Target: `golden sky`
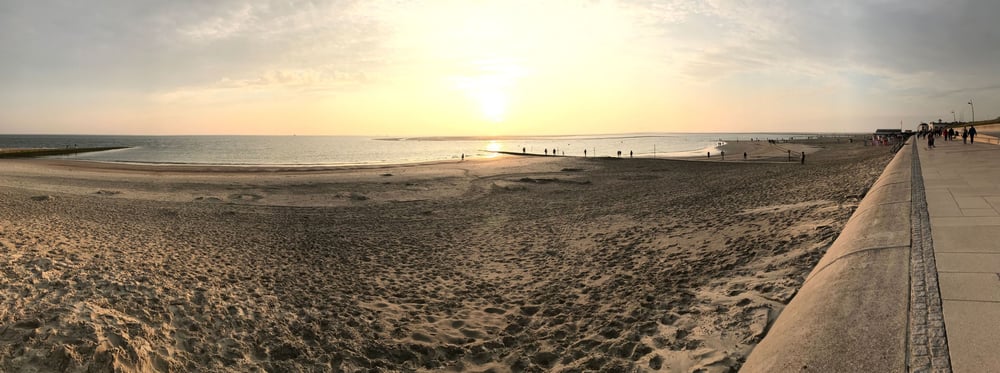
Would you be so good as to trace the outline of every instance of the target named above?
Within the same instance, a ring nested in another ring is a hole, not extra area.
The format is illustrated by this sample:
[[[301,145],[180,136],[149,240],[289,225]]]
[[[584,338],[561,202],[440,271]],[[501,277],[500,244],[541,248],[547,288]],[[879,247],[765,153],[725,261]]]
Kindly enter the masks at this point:
[[[639,132],[865,132],[878,127],[910,127],[927,120],[971,119],[970,98],[976,101],[977,120],[996,116],[1000,79],[992,73],[999,55],[989,14],[1000,14],[995,2],[864,1],[818,2],[746,0],[678,1],[513,1],[258,1],[69,2],[25,2],[0,5],[0,87],[0,133],[358,135],[391,136],[587,134]]]

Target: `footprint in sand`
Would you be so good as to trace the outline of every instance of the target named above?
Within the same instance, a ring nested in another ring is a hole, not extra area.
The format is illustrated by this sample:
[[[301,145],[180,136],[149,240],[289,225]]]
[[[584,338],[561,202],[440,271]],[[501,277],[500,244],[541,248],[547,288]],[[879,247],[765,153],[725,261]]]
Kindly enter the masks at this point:
[[[34,329],[39,328],[41,324],[39,320],[35,319],[30,319],[26,320],[17,321],[13,326],[20,329]]]
[[[251,202],[260,200],[264,198],[263,196],[255,194],[243,193],[239,193],[237,194],[231,194],[228,198],[235,201],[247,201]]]

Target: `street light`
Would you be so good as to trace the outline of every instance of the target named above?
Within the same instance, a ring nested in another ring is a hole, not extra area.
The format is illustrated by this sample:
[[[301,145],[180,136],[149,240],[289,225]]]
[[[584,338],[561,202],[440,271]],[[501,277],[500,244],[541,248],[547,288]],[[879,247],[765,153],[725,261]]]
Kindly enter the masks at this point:
[[[955,116],[955,112],[953,109],[951,112],[953,115],[953,123],[957,123],[957,120]]]
[[[972,123],[976,122],[975,121],[974,108],[973,100],[969,99],[971,100],[967,103],[971,106],[972,112]]]

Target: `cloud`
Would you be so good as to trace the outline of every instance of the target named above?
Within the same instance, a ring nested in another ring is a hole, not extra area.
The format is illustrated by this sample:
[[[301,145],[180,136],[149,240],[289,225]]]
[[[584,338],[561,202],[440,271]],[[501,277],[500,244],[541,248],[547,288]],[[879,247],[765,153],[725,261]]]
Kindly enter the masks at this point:
[[[242,31],[246,31],[251,24],[256,18],[253,5],[245,4],[227,13],[220,15],[208,17],[193,24],[187,25],[177,31],[182,35],[198,41],[212,41],[228,38]]]
[[[943,2],[927,0],[907,0],[810,2],[774,0],[711,0],[703,2],[672,1],[664,2],[628,2],[628,6],[637,7],[649,34],[657,36],[684,75],[695,80],[708,82],[731,75],[779,72],[815,77],[834,76],[843,71],[879,76],[888,82],[887,87],[896,87],[901,90],[942,85],[951,89],[982,85],[981,79],[994,79],[995,61],[1000,60],[1000,49],[992,48],[1000,42],[1000,30],[995,25],[995,15],[1000,13],[1000,2],[988,1]]]
[[[338,71],[334,65],[307,69],[283,69],[269,70],[253,76],[241,78],[232,78],[226,77],[210,84],[195,86],[187,86],[154,93],[150,96],[152,101],[162,104],[209,104],[254,101],[264,99],[280,99],[300,97],[304,95],[328,95],[362,85],[370,80],[365,73]]]
[[[111,0],[96,2],[64,2],[40,0],[36,2],[0,2],[0,50],[4,50],[4,58],[0,60],[0,83],[16,86],[75,86],[137,91],[204,84],[218,80],[222,76],[243,76],[270,69],[308,69],[330,64],[340,64],[338,69],[355,73],[377,66],[383,34],[375,21],[352,1],[164,1],[142,2]]]
[[[882,108],[881,102],[897,100],[899,110],[926,110],[938,101],[963,103],[973,94],[986,112],[991,101],[1000,107],[1000,77],[994,73],[1000,57],[1000,28],[995,26],[1000,2],[985,0],[886,0],[806,1],[788,0],[544,1],[463,1],[401,2],[394,0],[264,0],[86,1],[39,0],[35,1],[0,1],[0,86],[0,109],[55,96],[100,96],[101,91],[171,104],[248,101],[309,95],[337,94],[368,85],[388,91],[402,87],[418,92],[449,77],[484,74],[479,62],[502,60],[529,73],[518,84],[540,91],[554,87],[619,87],[631,93],[645,85],[654,89],[692,84],[697,92],[741,97],[767,91],[782,94],[807,90],[833,93]]]

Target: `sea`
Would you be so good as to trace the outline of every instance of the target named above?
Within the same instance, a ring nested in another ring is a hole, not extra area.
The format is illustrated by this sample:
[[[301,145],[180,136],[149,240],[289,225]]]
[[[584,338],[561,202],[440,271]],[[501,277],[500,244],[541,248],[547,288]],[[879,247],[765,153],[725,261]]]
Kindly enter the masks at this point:
[[[90,135],[0,135],[0,148],[128,147],[124,149],[54,157],[59,158],[109,162],[156,164],[321,166],[399,164],[452,160],[500,157],[510,153],[554,154],[569,156],[610,157],[622,152],[623,156],[646,157],[685,157],[702,155],[729,141],[800,139],[816,137],[820,134],[800,133],[646,133],[641,134],[493,137],[373,137],[351,136],[120,136]]]

